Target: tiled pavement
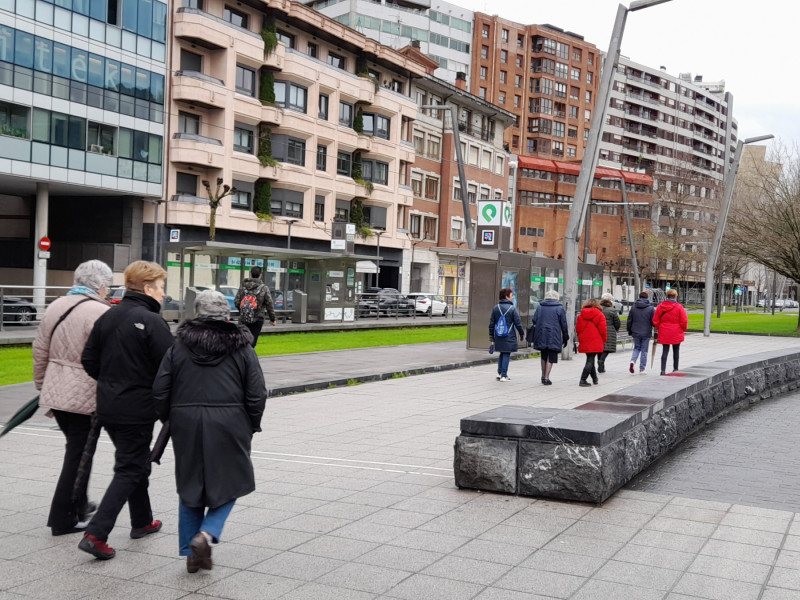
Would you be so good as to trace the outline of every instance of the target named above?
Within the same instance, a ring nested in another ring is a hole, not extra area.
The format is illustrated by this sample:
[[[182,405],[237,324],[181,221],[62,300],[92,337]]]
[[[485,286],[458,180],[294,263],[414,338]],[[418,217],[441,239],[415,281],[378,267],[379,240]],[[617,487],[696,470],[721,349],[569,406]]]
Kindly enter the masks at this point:
[[[722,499],[696,500],[684,488],[677,494],[621,490],[601,507],[455,490],[451,474],[452,449],[459,418],[504,403],[569,406],[628,384],[626,353],[608,359],[612,368],[597,388],[577,388],[577,361],[558,364],[546,396],[538,381],[538,361],[512,362],[510,384],[495,383],[492,365],[270,399],[262,433],[255,438],[253,455],[258,491],[240,500],[214,553],[215,570],[189,576],[177,555],[177,506],[170,451],[150,479],[154,511],[166,523],[162,532],[141,540],[129,540],[125,512],[109,542],[119,550],[116,559],[101,563],[76,550],[77,536],[53,538],[43,526],[64,448],[60,432],[33,424],[0,441],[0,600],[27,598],[136,598],[338,600],[382,598],[421,599],[540,600],[547,597],[581,600],[800,599],[800,515]],[[758,338],[691,337],[685,346],[684,365],[798,343]],[[111,446],[102,437],[91,483],[94,498],[99,498],[111,474]],[[749,439],[754,457],[765,457],[774,445],[769,432]],[[792,435],[788,426],[775,435]]]

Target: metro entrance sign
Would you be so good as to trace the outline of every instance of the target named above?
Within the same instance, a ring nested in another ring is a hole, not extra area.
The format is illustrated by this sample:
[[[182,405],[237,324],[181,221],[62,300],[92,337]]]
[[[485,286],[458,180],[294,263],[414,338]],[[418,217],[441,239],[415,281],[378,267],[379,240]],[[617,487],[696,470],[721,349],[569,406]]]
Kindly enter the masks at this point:
[[[51,240],[47,237],[45,236],[40,239],[38,244],[41,251],[49,251],[51,247]]]

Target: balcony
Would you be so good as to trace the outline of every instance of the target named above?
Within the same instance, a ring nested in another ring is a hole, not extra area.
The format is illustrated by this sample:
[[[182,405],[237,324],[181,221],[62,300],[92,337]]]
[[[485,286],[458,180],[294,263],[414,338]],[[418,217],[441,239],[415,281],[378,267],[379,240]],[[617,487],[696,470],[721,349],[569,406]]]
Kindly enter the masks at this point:
[[[196,165],[208,168],[220,169],[224,167],[225,161],[225,151],[221,141],[196,134],[176,133],[173,138],[169,153],[171,162]]]
[[[223,28],[215,25],[214,20],[223,21],[196,8],[180,7],[175,14],[173,23],[176,37],[205,48],[213,50],[222,50],[230,47],[231,43],[230,37]]]
[[[217,108],[221,109],[225,108],[228,94],[222,81],[200,73],[189,71],[178,71],[172,78],[172,94],[175,101],[197,105],[209,109]]]
[[[645,78],[641,76],[637,76],[632,74],[626,74],[626,79],[639,83],[652,87],[659,89],[662,89],[663,86],[658,82]]]
[[[636,127],[626,126],[624,128],[625,132],[635,135],[645,137],[652,139],[657,139],[657,130],[649,130],[642,127]]]
[[[462,121],[458,123],[459,132],[472,136],[484,141],[492,141],[494,137],[494,131],[483,129],[472,124]]]
[[[259,173],[259,177],[276,181],[280,178],[281,172],[281,164],[271,166],[260,166]]]
[[[661,103],[660,99],[645,94],[641,94],[632,92],[627,92],[626,95],[629,98],[636,101],[650,103],[648,104],[660,105]]]

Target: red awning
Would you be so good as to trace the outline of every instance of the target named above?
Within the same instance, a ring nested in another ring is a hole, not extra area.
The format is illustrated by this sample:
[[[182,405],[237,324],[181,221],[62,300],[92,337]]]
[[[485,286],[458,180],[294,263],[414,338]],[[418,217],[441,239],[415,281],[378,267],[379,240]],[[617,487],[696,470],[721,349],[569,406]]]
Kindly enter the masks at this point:
[[[595,178],[615,177],[618,178],[622,177],[622,172],[618,170],[602,167],[597,167],[595,173]]]
[[[554,162],[558,173],[574,175],[579,175],[581,168],[581,163]]]
[[[518,156],[519,167],[527,169],[541,170],[551,172],[556,172],[556,166],[553,161],[544,159],[522,156]]]
[[[653,187],[653,179],[648,175],[642,173],[638,173],[627,171],[622,171],[622,175],[626,183],[646,186]]]

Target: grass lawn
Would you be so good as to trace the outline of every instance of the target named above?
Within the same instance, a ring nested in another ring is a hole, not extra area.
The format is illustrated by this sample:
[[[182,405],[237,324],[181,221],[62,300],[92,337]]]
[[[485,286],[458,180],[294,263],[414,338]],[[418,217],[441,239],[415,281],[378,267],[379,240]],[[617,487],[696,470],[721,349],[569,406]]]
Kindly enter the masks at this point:
[[[330,332],[314,332],[262,335],[256,348],[257,354],[263,356],[368,347],[462,340],[466,340],[466,325],[408,328],[400,329],[361,330]],[[0,347],[0,385],[5,385],[32,381],[32,351],[30,347]]]
[[[753,313],[741,313],[729,312],[723,313],[718,320],[714,311],[711,320],[711,332],[732,332],[800,336],[797,331],[798,313],[776,313],[774,316],[770,313],[757,312]],[[703,330],[703,314],[689,314],[689,329]]]

